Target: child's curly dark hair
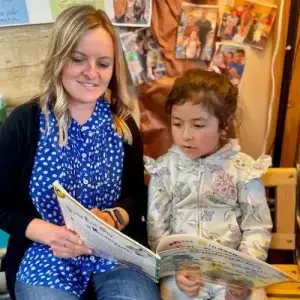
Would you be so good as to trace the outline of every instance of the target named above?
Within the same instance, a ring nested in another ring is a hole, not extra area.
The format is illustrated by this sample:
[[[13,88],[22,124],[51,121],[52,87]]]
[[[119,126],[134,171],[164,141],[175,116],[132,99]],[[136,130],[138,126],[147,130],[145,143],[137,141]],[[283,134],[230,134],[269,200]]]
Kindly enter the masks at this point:
[[[187,71],[180,77],[176,79],[170,93],[167,98],[165,106],[166,112],[171,115],[173,105],[181,105],[187,102],[189,102],[195,105],[200,104],[212,115],[216,117],[219,121],[220,129],[228,133],[233,123],[238,118],[236,117],[238,106],[238,90],[225,75],[221,75],[214,72],[211,72],[200,69],[192,69]]]

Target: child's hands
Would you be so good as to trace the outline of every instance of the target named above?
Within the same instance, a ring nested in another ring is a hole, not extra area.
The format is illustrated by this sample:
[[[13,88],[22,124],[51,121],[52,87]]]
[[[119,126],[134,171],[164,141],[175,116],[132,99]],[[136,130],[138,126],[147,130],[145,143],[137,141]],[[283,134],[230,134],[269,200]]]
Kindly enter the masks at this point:
[[[225,300],[244,300],[248,299],[248,298],[251,294],[251,290],[247,288],[239,287],[228,286],[226,289]]]
[[[198,276],[197,277],[192,275],[190,271],[177,271],[175,275],[176,283],[179,289],[188,296],[190,297],[194,297],[198,295],[201,284],[201,282]]]

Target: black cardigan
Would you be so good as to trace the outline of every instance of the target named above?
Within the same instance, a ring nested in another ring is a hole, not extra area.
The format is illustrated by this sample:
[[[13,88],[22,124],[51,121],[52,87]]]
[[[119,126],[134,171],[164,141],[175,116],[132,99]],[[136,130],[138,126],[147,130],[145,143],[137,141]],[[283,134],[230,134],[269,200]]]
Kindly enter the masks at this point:
[[[10,235],[5,262],[6,279],[9,292],[14,298],[14,290],[15,278],[21,261],[25,252],[32,242],[25,237],[25,232],[28,225],[34,218],[41,218],[34,206],[29,194],[29,184],[39,137],[39,120],[40,108],[37,101],[33,100],[18,107],[13,111],[6,121],[0,128],[0,228]],[[133,143],[130,145],[124,141],[124,157],[121,192],[121,196],[117,202],[117,206],[124,208],[128,213],[130,218],[130,223],[124,231],[124,233],[141,243],[147,245],[146,227],[142,217],[146,217],[147,203],[146,189],[144,184],[143,153],[142,144],[139,131],[133,118],[129,117],[126,122],[133,136]]]

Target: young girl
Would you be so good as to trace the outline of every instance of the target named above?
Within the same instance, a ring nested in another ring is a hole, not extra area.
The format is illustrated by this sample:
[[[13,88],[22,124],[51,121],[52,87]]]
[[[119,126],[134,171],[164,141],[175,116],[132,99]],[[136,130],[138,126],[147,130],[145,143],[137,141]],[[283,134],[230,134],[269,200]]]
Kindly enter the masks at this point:
[[[238,93],[236,88],[222,75],[197,69],[188,71],[181,77],[177,79],[167,100],[166,108],[171,117],[171,128],[174,144],[165,155],[156,160],[146,159],[146,167],[151,176],[149,188],[148,217],[148,233],[150,246],[154,252],[157,245],[163,237],[173,234],[191,234],[215,241],[221,244],[262,260],[266,260],[271,238],[270,232],[272,224],[269,208],[265,196],[265,190],[260,178],[271,164],[271,157],[263,156],[256,160],[241,152],[237,139],[229,139],[228,131],[233,123],[236,114]],[[236,293],[230,288],[231,297],[229,297],[229,289],[224,286],[203,282],[189,276],[188,272],[177,272],[176,276],[164,278],[160,284],[163,300],[208,299],[220,300],[228,299],[248,299],[251,290],[236,288]],[[253,290],[252,299],[265,299],[264,291],[260,291],[260,296]]]
[[[239,21],[239,17],[237,15],[237,10],[235,9],[234,8],[231,12],[231,16],[230,14],[227,18],[227,25],[225,29],[224,30],[224,39],[229,40],[231,40],[233,37],[235,33],[237,25]]]
[[[197,30],[195,29],[190,33],[190,37],[186,38],[185,42],[184,40],[184,45],[186,53],[186,58],[189,59],[198,59],[200,54],[200,45],[201,45],[200,41],[198,37]]]

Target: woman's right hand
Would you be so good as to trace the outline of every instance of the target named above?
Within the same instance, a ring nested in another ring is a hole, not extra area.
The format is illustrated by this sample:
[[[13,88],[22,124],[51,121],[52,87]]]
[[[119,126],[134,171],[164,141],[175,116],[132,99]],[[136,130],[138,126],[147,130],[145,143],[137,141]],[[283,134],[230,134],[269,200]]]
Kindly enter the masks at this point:
[[[92,251],[84,245],[83,241],[73,232],[69,230],[64,226],[59,226],[39,219],[35,219],[30,222],[26,230],[26,237],[31,240],[37,242],[50,246],[52,250],[54,255],[61,258],[69,258],[78,256],[86,254],[88,255],[92,254]]]
[[[197,278],[191,278],[190,273],[189,271],[179,271],[175,273],[175,278],[177,286],[180,290],[188,296],[190,297],[194,297],[198,295],[201,285],[201,280]]]

